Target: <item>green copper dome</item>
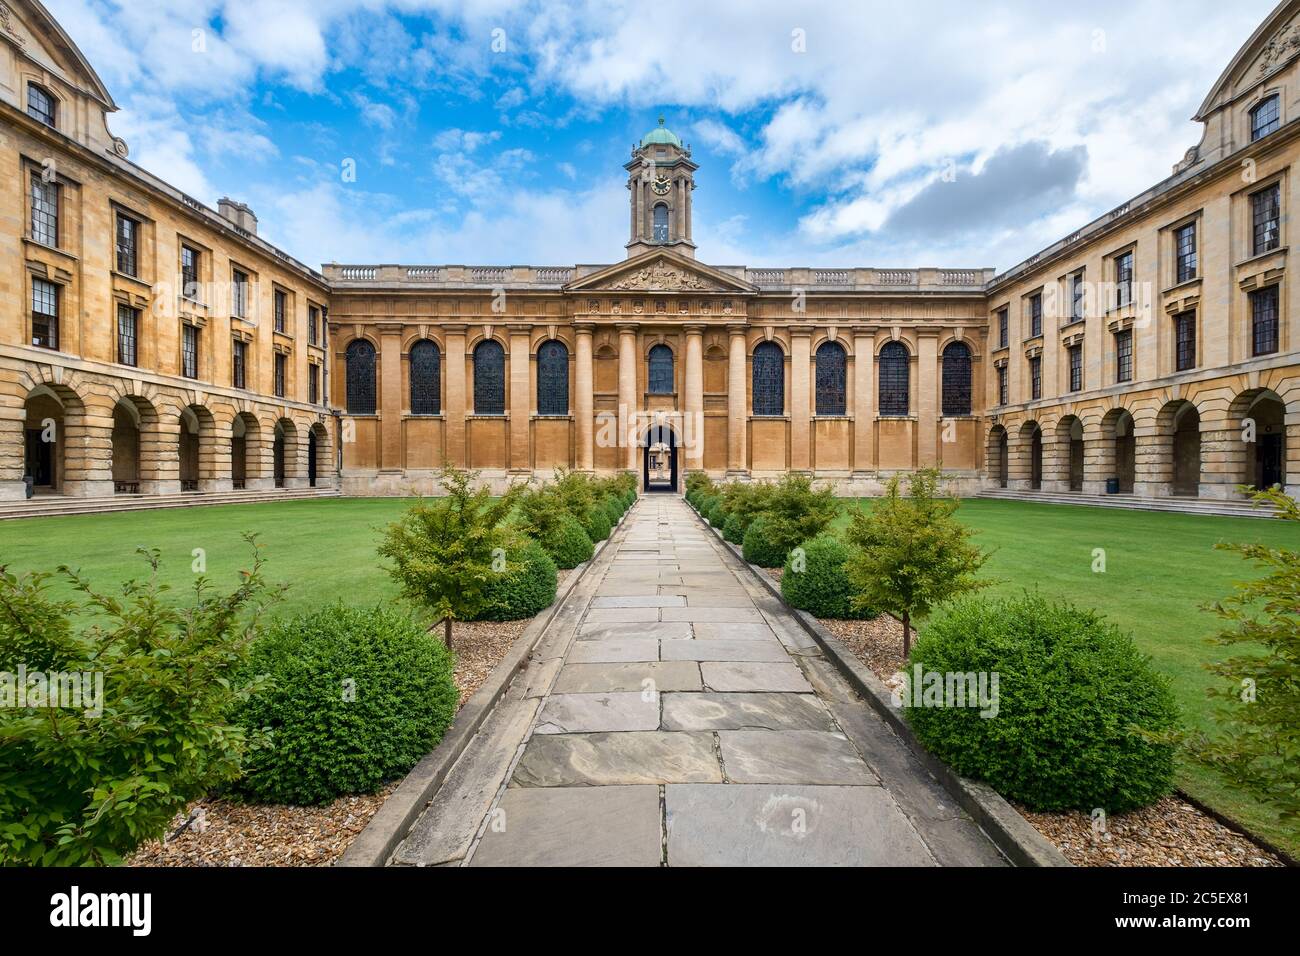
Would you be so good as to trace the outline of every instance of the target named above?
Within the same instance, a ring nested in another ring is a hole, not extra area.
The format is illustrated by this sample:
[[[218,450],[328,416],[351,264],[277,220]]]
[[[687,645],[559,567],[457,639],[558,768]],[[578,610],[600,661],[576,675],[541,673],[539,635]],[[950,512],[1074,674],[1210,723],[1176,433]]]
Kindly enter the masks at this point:
[[[642,147],[653,145],[672,145],[679,149],[683,148],[682,143],[678,136],[664,126],[664,119],[661,115],[659,119],[659,125],[643,136],[641,143]]]

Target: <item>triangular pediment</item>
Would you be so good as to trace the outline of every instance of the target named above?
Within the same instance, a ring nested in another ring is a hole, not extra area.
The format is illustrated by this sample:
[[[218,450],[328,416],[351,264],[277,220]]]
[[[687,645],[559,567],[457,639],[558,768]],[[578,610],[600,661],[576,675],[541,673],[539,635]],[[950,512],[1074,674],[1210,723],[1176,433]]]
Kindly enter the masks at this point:
[[[1243,91],[1264,80],[1290,62],[1300,53],[1300,6],[1293,1],[1277,7],[1239,50],[1212,88],[1194,118],[1203,121],[1211,111],[1231,101]]]
[[[720,293],[743,294],[757,292],[756,287],[725,272],[665,250],[655,250],[602,269],[566,286],[566,291],[579,292],[601,291],[616,292],[679,293]]]
[[[107,89],[75,43],[41,5],[27,0],[0,0],[0,38],[17,48],[24,56],[57,75],[71,85],[95,98],[111,111],[117,109]]]

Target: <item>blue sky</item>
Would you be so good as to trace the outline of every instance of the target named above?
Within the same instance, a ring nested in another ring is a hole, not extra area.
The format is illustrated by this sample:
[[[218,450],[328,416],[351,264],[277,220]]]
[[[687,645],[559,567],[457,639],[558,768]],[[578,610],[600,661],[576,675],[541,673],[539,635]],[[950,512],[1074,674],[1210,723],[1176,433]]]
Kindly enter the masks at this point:
[[[633,143],[663,114],[699,162],[693,227],[701,259],[718,264],[1007,267],[1164,177],[1200,135],[1190,118],[1227,62],[1273,6],[1260,0],[1080,4],[917,2],[577,3],[499,0],[169,0],[45,0],[123,107],[109,125],[129,142],[132,159],[210,205],[224,194],[250,203],[266,237],[305,261],[501,264],[601,263],[621,259],[627,226],[623,164]]]

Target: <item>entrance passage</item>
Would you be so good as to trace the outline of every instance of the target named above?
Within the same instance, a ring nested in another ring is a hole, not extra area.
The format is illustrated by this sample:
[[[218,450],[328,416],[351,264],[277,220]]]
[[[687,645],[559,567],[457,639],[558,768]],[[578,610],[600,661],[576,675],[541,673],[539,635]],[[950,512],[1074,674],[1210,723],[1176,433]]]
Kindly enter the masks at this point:
[[[656,423],[650,427],[646,433],[643,445],[643,486],[646,492],[661,492],[672,493],[677,490],[678,480],[678,445],[674,431],[669,425]]]

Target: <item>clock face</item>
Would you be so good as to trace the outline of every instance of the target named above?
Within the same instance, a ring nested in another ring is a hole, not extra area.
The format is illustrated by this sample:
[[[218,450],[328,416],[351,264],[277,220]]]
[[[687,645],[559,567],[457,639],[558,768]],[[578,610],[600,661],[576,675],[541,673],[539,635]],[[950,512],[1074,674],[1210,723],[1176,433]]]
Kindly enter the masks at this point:
[[[655,179],[652,184],[652,188],[655,193],[660,196],[665,195],[670,191],[670,181],[666,175],[661,173]]]

